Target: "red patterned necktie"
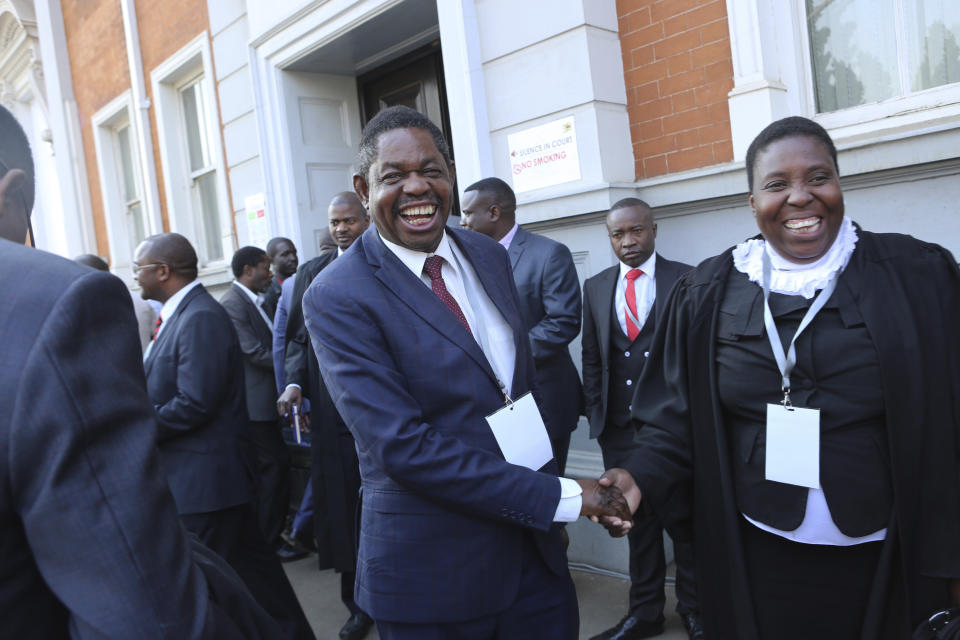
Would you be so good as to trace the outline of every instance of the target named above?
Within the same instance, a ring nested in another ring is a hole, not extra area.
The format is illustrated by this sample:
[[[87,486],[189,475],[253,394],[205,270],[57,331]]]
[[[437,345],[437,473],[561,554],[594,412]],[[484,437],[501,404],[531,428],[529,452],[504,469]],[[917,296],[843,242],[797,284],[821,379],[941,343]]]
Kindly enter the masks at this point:
[[[625,294],[627,309],[630,311],[625,311],[625,315],[628,338],[632,341],[639,335],[640,329],[631,317],[639,319],[637,308],[635,285],[635,280],[643,275],[643,271],[639,269],[632,269],[625,274],[627,281]]]
[[[155,341],[163,321],[159,314],[156,320],[151,339],[151,341]]]
[[[435,255],[427,258],[423,270],[430,277],[432,284],[432,290],[455,316],[472,336],[472,332],[460,306],[447,289],[441,273],[443,258]]]

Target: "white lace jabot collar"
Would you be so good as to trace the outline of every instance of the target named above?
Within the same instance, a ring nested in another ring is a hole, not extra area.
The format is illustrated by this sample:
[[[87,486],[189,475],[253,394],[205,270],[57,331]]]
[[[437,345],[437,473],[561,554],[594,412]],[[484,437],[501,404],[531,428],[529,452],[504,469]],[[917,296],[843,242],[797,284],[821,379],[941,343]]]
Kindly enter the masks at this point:
[[[807,264],[797,264],[787,260],[778,254],[774,248],[770,247],[770,256],[773,269],[771,277],[771,291],[789,295],[800,295],[807,299],[812,299],[818,290],[822,289],[834,274],[845,268],[855,248],[858,238],[854,225],[848,217],[844,217],[836,239],[826,253],[817,261]],[[737,270],[748,276],[749,280],[762,286],[762,257],[766,242],[761,238],[748,240],[736,246],[733,252],[734,265]]]

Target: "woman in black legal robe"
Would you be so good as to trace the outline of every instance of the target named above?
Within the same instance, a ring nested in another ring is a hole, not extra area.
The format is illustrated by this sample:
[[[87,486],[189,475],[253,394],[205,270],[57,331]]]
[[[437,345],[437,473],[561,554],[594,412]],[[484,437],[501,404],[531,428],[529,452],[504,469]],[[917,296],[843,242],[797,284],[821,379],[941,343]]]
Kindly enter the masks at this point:
[[[632,405],[640,443],[629,469],[643,493],[643,506],[692,531],[706,634],[710,640],[907,638],[916,625],[936,611],[958,603],[960,570],[960,347],[957,334],[960,317],[960,277],[953,257],[942,247],[897,234],[873,234],[846,218],[834,144],[824,129],[808,119],[793,117],[772,123],[754,140],[747,154],[749,199],[761,234],[706,261],[679,281],[671,295]],[[813,463],[820,480],[803,486],[767,479],[767,406],[784,404],[783,379],[764,320],[764,253],[770,258],[770,315],[784,352],[819,293],[835,279],[835,290],[796,341],[796,365],[789,374],[792,406],[819,409],[819,464]]]

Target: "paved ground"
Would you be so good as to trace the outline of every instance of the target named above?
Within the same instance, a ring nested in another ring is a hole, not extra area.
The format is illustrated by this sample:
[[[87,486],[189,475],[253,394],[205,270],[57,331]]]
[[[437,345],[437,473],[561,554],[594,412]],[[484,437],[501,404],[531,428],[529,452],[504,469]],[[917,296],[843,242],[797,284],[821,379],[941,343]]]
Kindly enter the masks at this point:
[[[339,599],[339,576],[332,571],[317,571],[315,556],[284,565],[301,603],[319,640],[337,639],[337,632],[348,616]],[[623,579],[575,569],[572,573],[576,585],[580,608],[580,639],[586,640],[617,622],[625,612],[628,582]],[[685,640],[686,636],[679,619],[673,612],[676,602],[672,587],[668,587],[667,594],[667,631],[658,638],[665,640]],[[368,636],[368,640],[379,639],[375,630]]]

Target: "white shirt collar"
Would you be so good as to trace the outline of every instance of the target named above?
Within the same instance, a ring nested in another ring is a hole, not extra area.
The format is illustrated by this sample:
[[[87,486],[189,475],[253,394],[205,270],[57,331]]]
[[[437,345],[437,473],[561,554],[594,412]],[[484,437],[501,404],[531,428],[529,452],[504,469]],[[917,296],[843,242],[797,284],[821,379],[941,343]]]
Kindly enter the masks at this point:
[[[234,280],[233,284],[240,288],[254,304],[255,306],[259,306],[259,299],[257,294],[237,280]]]
[[[457,265],[447,234],[444,229],[439,245],[434,253],[419,252],[396,244],[378,235],[385,245],[419,280],[422,276],[425,260],[432,255],[443,257],[449,267],[456,269]]]
[[[193,289],[201,284],[199,280],[193,280],[170,297],[163,305],[160,312],[160,316],[165,324],[172,316],[175,312],[185,296]]]
[[[853,222],[848,217],[844,217],[836,239],[824,255],[814,263],[798,264],[783,258],[771,245],[769,253],[773,270],[771,276],[770,290],[774,292],[789,295],[800,295],[807,299],[813,298],[818,290],[823,289],[834,274],[845,268],[855,248],[858,238]],[[749,281],[762,285],[763,264],[762,258],[766,243],[762,238],[754,238],[737,245],[733,252],[734,267],[749,277]]]
[[[519,224],[515,222],[511,229],[498,241],[504,248],[509,249],[512,241],[514,238],[519,228]]]
[[[343,255],[344,251],[341,247],[338,246],[337,249],[337,257],[339,257]]]
[[[628,272],[636,268],[642,270],[644,274],[651,278],[655,277],[656,252],[653,252],[648,259],[638,266],[636,267],[631,267],[622,262],[619,263],[620,267],[620,277],[624,279]]]

